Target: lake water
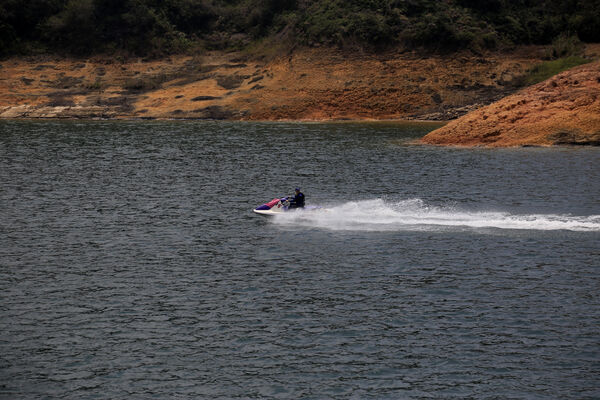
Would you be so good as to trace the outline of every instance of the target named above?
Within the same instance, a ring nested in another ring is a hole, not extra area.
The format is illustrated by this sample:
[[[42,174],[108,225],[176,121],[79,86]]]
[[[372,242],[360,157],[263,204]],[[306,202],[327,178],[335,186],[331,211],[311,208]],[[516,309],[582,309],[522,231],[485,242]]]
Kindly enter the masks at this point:
[[[435,126],[391,123],[329,124],[201,122],[51,122],[3,121],[0,130],[0,399],[284,398],[289,399],[459,399],[592,399],[600,396],[600,148],[554,148],[478,149],[437,148],[410,144]],[[324,206],[319,212],[291,214],[271,219],[251,213],[253,208],[275,197],[288,194],[301,185],[308,204]]]

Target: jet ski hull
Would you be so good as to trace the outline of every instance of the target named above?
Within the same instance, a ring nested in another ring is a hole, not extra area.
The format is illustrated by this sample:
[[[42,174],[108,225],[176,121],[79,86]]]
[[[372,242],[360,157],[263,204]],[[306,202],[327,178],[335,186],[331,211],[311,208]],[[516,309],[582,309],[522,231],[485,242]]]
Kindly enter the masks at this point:
[[[307,206],[303,208],[297,208],[289,209],[288,206],[289,205],[287,196],[282,198],[276,198],[254,209],[253,212],[260,215],[271,216],[280,215],[284,213],[292,212],[305,211],[313,211],[322,208],[319,206]]]
[[[285,212],[281,211],[277,210],[277,211],[269,209],[270,210],[266,210],[254,209],[253,212],[256,213],[260,215],[271,216],[280,215],[284,213]]]

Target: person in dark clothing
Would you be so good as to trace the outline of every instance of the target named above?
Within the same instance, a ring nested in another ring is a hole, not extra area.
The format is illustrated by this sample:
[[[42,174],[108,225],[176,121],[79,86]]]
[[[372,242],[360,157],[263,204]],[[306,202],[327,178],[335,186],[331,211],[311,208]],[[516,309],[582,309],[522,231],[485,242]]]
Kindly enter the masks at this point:
[[[300,188],[296,188],[295,191],[295,195],[290,201],[289,209],[296,208],[303,208],[305,204],[305,198],[304,193],[300,192]]]

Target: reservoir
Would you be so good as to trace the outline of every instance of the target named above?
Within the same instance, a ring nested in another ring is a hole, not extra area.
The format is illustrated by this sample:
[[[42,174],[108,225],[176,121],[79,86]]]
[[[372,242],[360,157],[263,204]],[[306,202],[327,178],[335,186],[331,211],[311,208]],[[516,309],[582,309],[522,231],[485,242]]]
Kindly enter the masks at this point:
[[[0,136],[0,398],[43,399],[255,398],[308,399],[599,398],[600,388],[600,148],[576,147],[491,149],[430,147],[413,143],[439,125],[419,123],[263,123],[179,121],[1,121]],[[321,205],[321,211],[292,213],[270,218],[253,214],[252,209],[274,198],[290,194],[300,186],[309,205]]]

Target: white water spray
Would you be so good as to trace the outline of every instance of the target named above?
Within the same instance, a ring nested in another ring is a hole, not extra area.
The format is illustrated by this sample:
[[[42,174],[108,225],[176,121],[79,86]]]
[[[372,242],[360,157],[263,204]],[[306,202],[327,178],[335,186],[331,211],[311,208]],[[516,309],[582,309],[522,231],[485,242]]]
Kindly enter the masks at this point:
[[[450,207],[438,207],[428,206],[420,199],[405,200],[393,203],[386,202],[381,199],[347,202],[347,203],[314,211],[286,213],[276,217],[273,221],[278,224],[287,224],[338,230],[377,231],[432,231],[461,229],[486,228],[531,230],[543,230],[600,231],[600,215],[582,216],[551,214],[537,214],[521,215],[498,211],[472,211],[462,210]]]

